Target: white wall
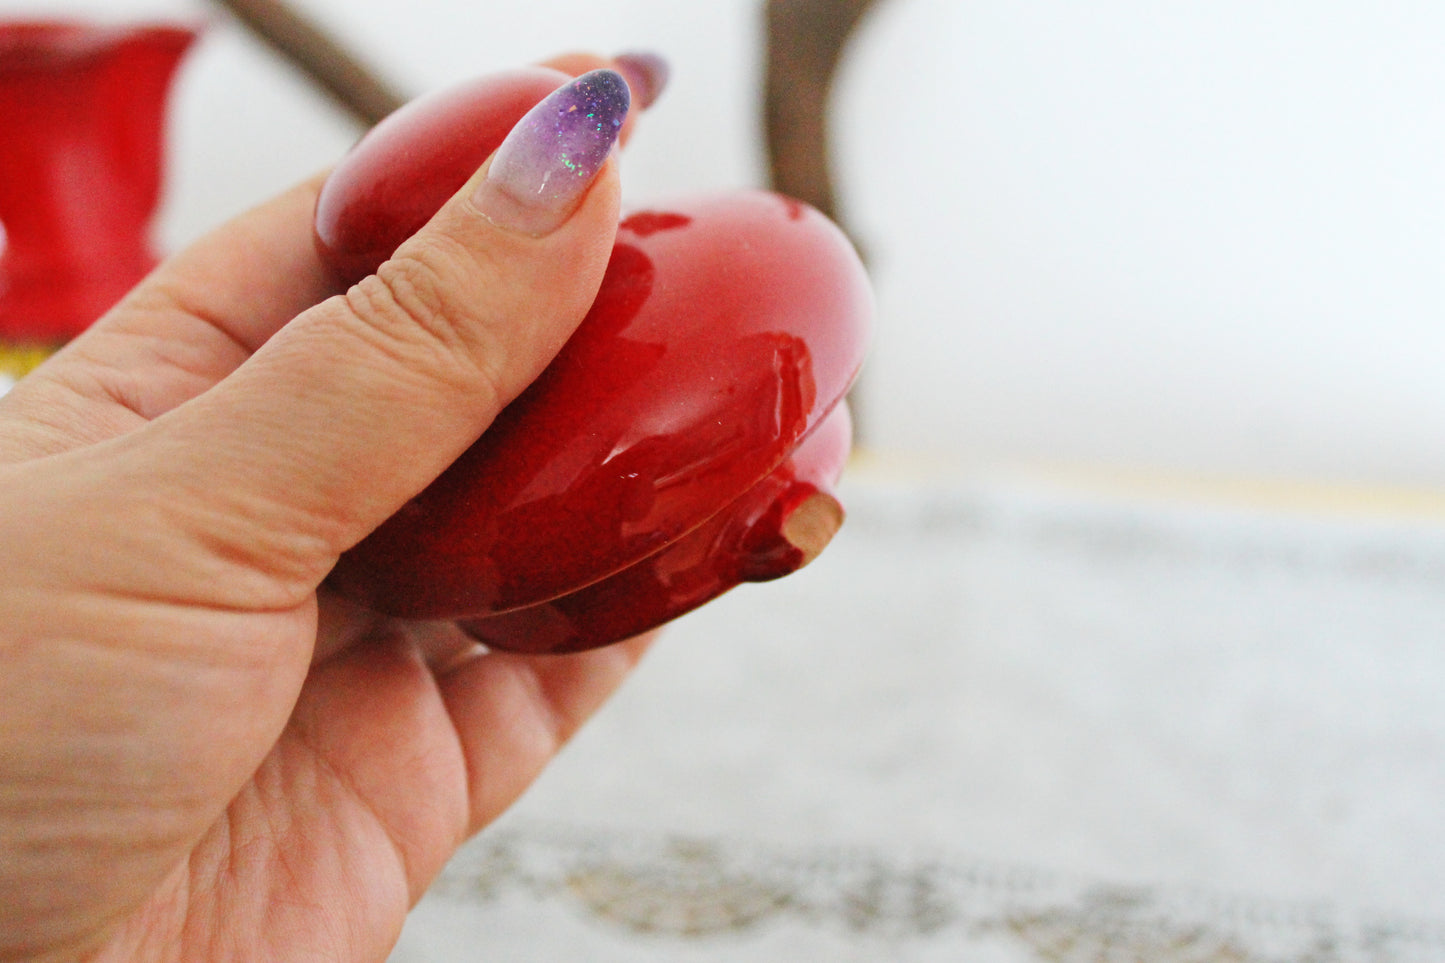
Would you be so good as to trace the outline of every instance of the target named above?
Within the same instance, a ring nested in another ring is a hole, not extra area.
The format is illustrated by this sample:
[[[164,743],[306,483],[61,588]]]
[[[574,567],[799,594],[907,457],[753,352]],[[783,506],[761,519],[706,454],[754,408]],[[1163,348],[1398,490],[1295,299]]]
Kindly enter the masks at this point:
[[[1434,2],[1247,2],[887,0],[857,46],[838,95],[838,146],[848,212],[873,261],[880,300],[879,339],[863,391],[865,422],[875,448],[929,453],[975,467],[1009,463],[1108,463],[1200,472],[1445,485],[1445,391],[1436,372],[1445,350],[1445,8]],[[567,49],[657,48],[674,60],[675,84],[638,136],[623,168],[630,200],[758,183],[762,169],[756,119],[759,3],[752,0],[683,4],[670,0],[493,2],[308,0],[301,5],[331,24],[409,92]],[[171,246],[338,156],[356,131],[232,24],[210,31],[183,74],[175,104],[173,176],[160,234]],[[0,15],[76,11],[129,16],[217,16],[198,0],[0,0]]]
[[[846,184],[860,232],[875,251],[883,321],[868,395],[880,441],[906,448],[945,447],[978,459],[1099,460],[1231,472],[1445,483],[1445,56],[1445,7],[1437,3],[1386,3],[1111,0],[1107,3],[892,0],[862,45],[842,95]]]

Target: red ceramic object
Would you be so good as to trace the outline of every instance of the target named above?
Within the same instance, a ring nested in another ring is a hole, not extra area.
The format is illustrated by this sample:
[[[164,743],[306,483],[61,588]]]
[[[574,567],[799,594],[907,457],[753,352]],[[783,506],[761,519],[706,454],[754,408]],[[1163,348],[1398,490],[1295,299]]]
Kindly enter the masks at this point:
[[[404,240],[423,226],[453,192],[457,191],[502,141],[524,113],[568,79],[568,75],[549,68],[531,67],[486,76],[416,99],[383,120],[358,143],[330,175],[318,202],[315,224],[319,248],[346,286],[372,273]]]
[[[175,68],[195,37],[195,31],[175,26],[105,27],[63,22],[0,22],[0,223],[5,233],[0,258],[0,340],[13,346],[56,345],[76,335],[113,304],[156,264],[149,235],[162,184],[166,98]]]
[[[466,628],[476,639],[492,647],[517,651],[559,653],[577,651],[636,635],[694,609],[743,582],[763,582],[792,573],[815,558],[842,522],[842,507],[831,495],[850,453],[851,427],[846,404],[840,404],[773,472],[703,524],[656,553],[600,581],[550,601],[485,618],[465,620]]]
[[[476,634],[498,648],[561,652],[611,642],[676,616],[739,583],[784,575],[818,552],[842,518],[830,490],[848,450],[848,422],[840,402],[862,363],[872,297],[856,253],[833,224],[807,206],[771,193],[748,191],[688,200],[632,214],[621,223],[610,264],[591,312],[548,369],[441,478],[341,560],[331,580],[335,588],[381,611],[410,618],[466,618]],[[343,161],[323,191],[316,216],[319,248],[348,283],[370,272],[464,182],[526,109],[561,82],[552,71],[525,71],[476,82],[463,91],[421,101],[382,123]]]

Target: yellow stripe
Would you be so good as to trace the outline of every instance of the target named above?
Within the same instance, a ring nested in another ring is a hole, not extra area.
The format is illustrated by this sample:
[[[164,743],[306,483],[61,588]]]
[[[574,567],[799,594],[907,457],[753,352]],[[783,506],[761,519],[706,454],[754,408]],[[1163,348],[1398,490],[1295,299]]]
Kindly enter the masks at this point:
[[[0,341],[0,374],[15,379],[19,379],[31,371],[55,352],[56,347],[52,345],[12,344]]]

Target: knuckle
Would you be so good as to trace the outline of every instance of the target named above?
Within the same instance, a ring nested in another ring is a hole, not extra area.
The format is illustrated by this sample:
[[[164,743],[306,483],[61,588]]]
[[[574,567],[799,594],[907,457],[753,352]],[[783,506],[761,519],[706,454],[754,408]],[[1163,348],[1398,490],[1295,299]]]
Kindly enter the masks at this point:
[[[504,368],[503,345],[491,334],[487,319],[478,315],[478,305],[485,304],[473,264],[476,256],[445,238],[417,238],[345,294],[352,314],[361,322],[362,331],[375,346],[409,368],[426,372],[429,376],[496,394],[500,388],[499,374]]]
[[[359,317],[383,334],[405,341],[432,340],[443,345],[452,345],[460,340],[465,319],[456,317],[455,295],[449,292],[449,272],[432,257],[417,253],[398,254],[382,265],[376,273],[360,282],[354,290],[359,296],[355,305]]]

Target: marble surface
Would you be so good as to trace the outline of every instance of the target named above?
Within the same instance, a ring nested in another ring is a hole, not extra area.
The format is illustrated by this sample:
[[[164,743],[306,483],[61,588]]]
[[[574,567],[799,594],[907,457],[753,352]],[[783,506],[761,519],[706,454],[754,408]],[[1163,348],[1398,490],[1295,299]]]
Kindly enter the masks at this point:
[[[475,960],[690,960],[1283,961],[1407,962],[1445,960],[1445,521],[1348,505],[1328,511],[1168,497],[1139,498],[1016,479],[927,484],[863,471],[847,483],[850,522],[818,563],[781,582],[743,588],[676,624],[628,685],[511,813],[461,853],[412,916],[393,963]]]

